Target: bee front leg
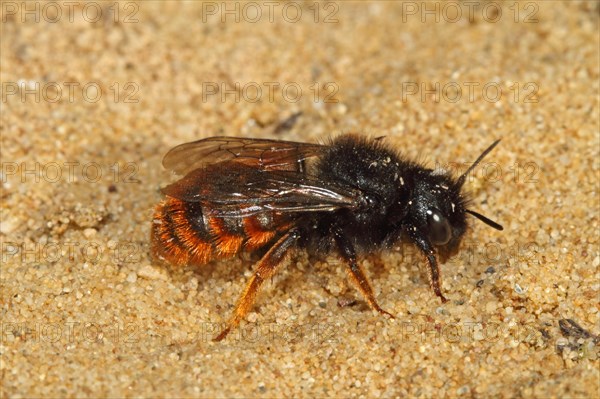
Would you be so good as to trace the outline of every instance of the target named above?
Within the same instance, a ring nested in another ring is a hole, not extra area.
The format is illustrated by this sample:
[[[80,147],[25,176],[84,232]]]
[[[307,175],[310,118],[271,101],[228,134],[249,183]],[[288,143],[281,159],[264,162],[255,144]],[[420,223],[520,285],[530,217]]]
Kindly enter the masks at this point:
[[[446,297],[442,293],[441,288],[440,273],[438,264],[434,252],[430,252],[426,254],[429,266],[429,274],[430,284],[433,289],[435,294],[441,299],[442,303],[444,303],[448,301]]]
[[[226,328],[222,330],[220,334],[214,338],[214,341],[220,341],[224,339],[232,329],[236,328],[242,319],[247,315],[255,301],[258,292],[264,281],[272,277],[285,258],[291,248],[293,248],[300,235],[295,229],[284,234],[269,250],[258,263],[255,274],[251,278],[247,284],[238,302],[233,315],[227,324]]]
[[[412,237],[418,248],[420,249],[427,259],[429,268],[428,269],[428,273],[430,285],[436,295],[441,299],[442,303],[448,302],[442,293],[441,288],[441,280],[439,268],[435,254],[434,250],[427,240],[421,237],[417,236]]]
[[[352,244],[343,234],[340,230],[334,229],[332,232],[339,251],[341,256],[345,262],[350,277],[366,300],[370,307],[380,313],[389,315],[391,318],[395,318],[392,314],[382,309],[376,301],[372,288],[365,274],[361,267],[357,262],[355,250]]]

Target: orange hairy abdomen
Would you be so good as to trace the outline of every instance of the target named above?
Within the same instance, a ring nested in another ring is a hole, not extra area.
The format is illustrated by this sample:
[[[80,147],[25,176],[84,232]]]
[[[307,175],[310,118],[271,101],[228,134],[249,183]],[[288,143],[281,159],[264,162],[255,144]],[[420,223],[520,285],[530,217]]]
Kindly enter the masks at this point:
[[[290,226],[290,222],[274,212],[265,212],[254,215],[242,217],[223,217],[211,216],[209,205],[198,202],[187,202],[169,196],[158,204],[154,213],[151,237],[153,254],[156,258],[174,265],[203,264],[213,259],[228,258],[244,250],[252,251],[265,245],[273,240],[279,232],[285,231]]]

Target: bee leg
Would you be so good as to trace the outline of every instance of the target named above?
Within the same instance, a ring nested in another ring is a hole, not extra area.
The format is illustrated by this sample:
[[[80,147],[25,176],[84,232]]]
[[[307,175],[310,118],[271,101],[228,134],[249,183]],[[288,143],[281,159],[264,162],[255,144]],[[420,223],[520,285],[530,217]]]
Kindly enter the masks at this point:
[[[428,273],[431,287],[436,295],[441,299],[442,303],[447,302],[447,298],[444,297],[441,291],[440,284],[441,286],[440,277],[440,273],[435,254],[432,249],[431,251],[425,252],[428,262],[429,266]]]
[[[427,240],[423,239],[422,237],[414,236],[413,239],[415,243],[425,256],[427,259],[429,267],[428,270],[428,274],[430,285],[436,295],[441,299],[442,303],[448,302],[447,300],[443,295],[441,291],[440,284],[441,286],[439,267],[435,256],[435,252]]]
[[[351,242],[338,230],[334,230],[333,234],[340,253],[347,266],[347,270],[351,279],[365,298],[372,309],[377,311],[382,314],[386,314],[392,318],[396,318],[392,314],[382,309],[376,301],[372,288],[365,274],[361,267],[357,262],[355,250]]]
[[[269,250],[258,263],[255,274],[251,278],[247,284],[237,304],[233,315],[227,324],[227,327],[221,331],[219,335],[214,338],[214,341],[220,341],[224,339],[232,329],[236,328],[249,311],[254,303],[258,292],[263,282],[274,275],[278,267],[299,238],[298,231],[292,230],[283,235]]]

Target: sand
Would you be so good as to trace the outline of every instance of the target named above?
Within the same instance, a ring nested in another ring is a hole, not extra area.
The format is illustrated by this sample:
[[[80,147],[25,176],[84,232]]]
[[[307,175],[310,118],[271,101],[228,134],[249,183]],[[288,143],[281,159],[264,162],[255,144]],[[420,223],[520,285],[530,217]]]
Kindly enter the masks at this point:
[[[346,2],[317,3],[127,2],[24,3],[4,1],[2,5],[1,80],[2,179],[0,237],[2,246],[0,375],[2,397],[599,397],[599,108],[599,3],[580,1],[438,3]],[[148,255],[152,209],[161,197],[159,188],[176,179],[161,168],[161,157],[174,145],[218,134],[316,142],[346,131],[381,136],[407,156],[460,172],[498,137],[503,141],[469,179],[474,208],[505,226],[500,233],[472,219],[459,253],[442,263],[443,289],[450,302],[442,305],[429,288],[423,259],[409,244],[361,259],[382,307],[397,316],[395,321],[372,312],[346,277],[341,263],[333,256],[317,260],[298,252],[268,285],[242,327],[219,344],[210,340],[228,317],[258,255],[246,255],[196,268],[175,269],[159,265]]]

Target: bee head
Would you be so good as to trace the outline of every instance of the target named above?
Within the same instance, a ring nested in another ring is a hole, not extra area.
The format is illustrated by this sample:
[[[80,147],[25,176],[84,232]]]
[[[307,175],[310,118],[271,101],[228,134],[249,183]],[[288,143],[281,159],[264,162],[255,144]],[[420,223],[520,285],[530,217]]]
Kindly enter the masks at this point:
[[[446,247],[450,249],[457,246],[467,227],[465,209],[466,205],[457,182],[444,172],[428,169],[423,171],[424,175],[417,179],[409,206],[410,222],[409,235],[417,235],[431,245],[438,247]]]
[[[445,250],[442,252],[452,252],[458,245],[467,227],[466,215],[470,214],[490,226],[498,230],[504,230],[501,225],[474,211],[467,208],[467,202],[461,191],[467,176],[477,165],[499,142],[498,140],[483,152],[465,173],[456,179],[451,176],[444,171],[427,169],[422,171],[423,175],[417,178],[412,197],[409,203],[411,218],[407,232],[413,239],[425,246],[435,246]]]

